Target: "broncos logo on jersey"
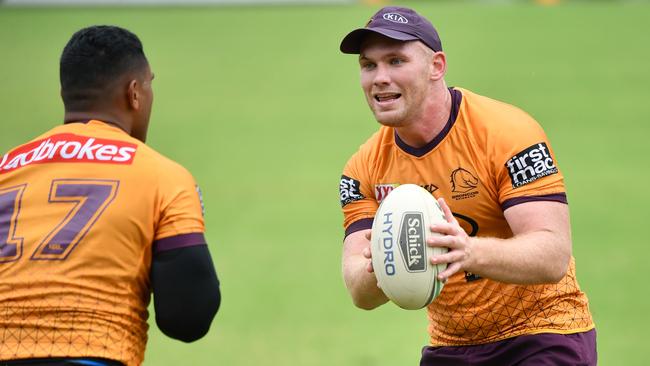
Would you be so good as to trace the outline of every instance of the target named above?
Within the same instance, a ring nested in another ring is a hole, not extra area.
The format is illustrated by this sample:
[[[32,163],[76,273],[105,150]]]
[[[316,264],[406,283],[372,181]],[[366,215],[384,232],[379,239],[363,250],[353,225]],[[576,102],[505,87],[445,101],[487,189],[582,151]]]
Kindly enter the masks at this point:
[[[478,183],[478,179],[471,173],[467,170],[459,167],[451,173],[452,192],[461,193],[466,193],[472,190],[477,188]]]

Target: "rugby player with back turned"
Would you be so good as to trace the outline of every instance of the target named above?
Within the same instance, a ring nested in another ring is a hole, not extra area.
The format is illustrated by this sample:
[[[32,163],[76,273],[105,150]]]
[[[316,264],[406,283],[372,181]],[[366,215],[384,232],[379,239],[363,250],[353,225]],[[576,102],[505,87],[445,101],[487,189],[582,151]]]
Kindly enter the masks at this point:
[[[219,283],[204,235],[204,223],[199,189],[189,171],[145,145],[153,97],[152,84],[153,76],[139,38],[127,30],[112,26],[90,26],[75,33],[64,48],[60,61],[61,94],[65,110],[64,123],[4,154],[0,161],[0,340],[0,365],[49,365],[136,366],[142,364],[147,338],[147,310],[152,291],[157,325],[167,336],[187,342],[199,339],[207,333],[221,302]]]

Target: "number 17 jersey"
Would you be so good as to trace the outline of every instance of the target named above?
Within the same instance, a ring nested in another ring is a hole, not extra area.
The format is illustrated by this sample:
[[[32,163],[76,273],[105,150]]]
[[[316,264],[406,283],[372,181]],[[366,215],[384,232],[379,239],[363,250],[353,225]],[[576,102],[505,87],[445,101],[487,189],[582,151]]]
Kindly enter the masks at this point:
[[[193,178],[185,169],[119,129],[101,121],[90,121],[59,126],[33,140],[12,150],[0,158],[0,316],[0,360],[49,357],[99,357],[120,361],[129,366],[142,364],[147,337],[147,307],[150,300],[149,272],[153,253],[185,246],[204,244],[204,225],[199,194]]]

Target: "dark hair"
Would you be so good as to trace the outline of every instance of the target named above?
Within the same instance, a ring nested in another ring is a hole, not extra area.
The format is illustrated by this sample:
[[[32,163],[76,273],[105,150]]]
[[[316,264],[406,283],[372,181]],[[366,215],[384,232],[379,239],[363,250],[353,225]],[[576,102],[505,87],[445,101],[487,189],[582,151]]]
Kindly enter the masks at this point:
[[[66,109],[85,108],[91,107],[109,93],[116,83],[125,73],[143,70],[148,65],[141,42],[136,35],[125,29],[119,27],[102,25],[87,27],[76,32],[68,42],[62,53],[60,61],[60,77],[62,98]]]

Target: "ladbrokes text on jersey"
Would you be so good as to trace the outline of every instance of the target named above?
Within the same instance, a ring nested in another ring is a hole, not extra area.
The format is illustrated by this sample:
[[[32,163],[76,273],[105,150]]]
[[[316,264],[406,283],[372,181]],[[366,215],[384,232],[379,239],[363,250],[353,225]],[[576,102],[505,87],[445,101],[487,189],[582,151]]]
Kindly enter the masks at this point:
[[[123,141],[102,139],[72,134],[57,134],[41,140],[34,141],[17,148],[3,156],[0,162],[0,174],[5,173],[35,163],[66,162],[86,162],[120,164],[132,164],[138,145]]]

